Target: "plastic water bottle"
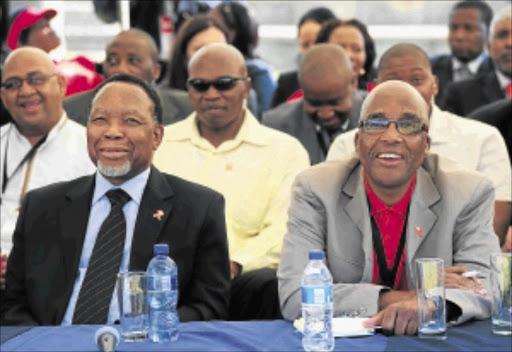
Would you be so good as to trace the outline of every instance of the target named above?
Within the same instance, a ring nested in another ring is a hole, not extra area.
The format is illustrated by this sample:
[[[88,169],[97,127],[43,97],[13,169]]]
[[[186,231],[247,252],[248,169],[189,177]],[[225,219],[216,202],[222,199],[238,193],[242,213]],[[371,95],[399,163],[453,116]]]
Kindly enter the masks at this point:
[[[177,267],[174,261],[168,256],[169,248],[167,244],[154,244],[154,257],[148,265],[147,272],[147,277],[148,283],[147,287],[149,311],[149,338],[154,342],[158,342],[163,343],[177,340],[179,335],[178,324],[179,326],[179,318],[177,312],[178,294]]]
[[[334,337],[332,331],[333,307],[333,301],[332,288],[333,282],[332,277],[328,269],[324,263],[324,252],[319,250],[313,250],[309,252],[309,263],[305,269],[301,287],[302,299],[302,314],[304,321],[304,335],[302,341],[303,347],[305,351],[332,351],[334,348]]]

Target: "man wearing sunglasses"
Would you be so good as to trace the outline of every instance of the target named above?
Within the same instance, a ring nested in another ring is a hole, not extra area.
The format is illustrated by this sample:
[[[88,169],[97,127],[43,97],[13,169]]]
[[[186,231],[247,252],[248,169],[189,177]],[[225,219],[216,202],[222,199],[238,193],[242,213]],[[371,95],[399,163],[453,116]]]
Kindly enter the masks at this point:
[[[438,91],[437,78],[432,73],[427,55],[421,48],[412,44],[397,44],[384,53],[380,62],[377,84],[390,80],[401,80],[409,83],[417,89],[429,106],[429,111],[431,146],[430,151],[456,161],[468,169],[482,172],[493,181],[495,189],[495,205],[494,230],[503,245],[510,219],[511,210],[512,186],[510,162],[505,143],[502,136],[496,128],[480,122],[461,117],[439,109],[433,100]],[[354,151],[354,139],[356,129],[338,137],[332,144],[327,160],[336,160]]]
[[[329,147],[336,136],[356,127],[361,105],[366,93],[357,89],[357,79],[352,70],[352,65],[344,49],[337,45],[331,44],[317,44],[307,51],[300,66],[299,77],[301,86],[304,91],[304,98],[299,100],[283,104],[264,113],[262,120],[263,124],[294,136],[301,142],[308,152],[312,164],[316,164],[325,160]]]
[[[276,273],[287,216],[291,184],[297,174],[309,166],[307,152],[295,138],[261,125],[246,107],[245,101],[249,93],[250,84],[243,56],[235,47],[225,44],[213,44],[202,48],[194,54],[189,63],[188,93],[196,111],[186,119],[166,127],[162,145],[155,155],[155,165],[164,171],[204,185],[222,193],[226,200],[226,217],[232,277],[230,311],[230,319],[236,320],[280,318]]]
[[[435,154],[427,154],[430,145],[428,107],[419,92],[406,82],[390,81],[378,85],[368,96],[362,108],[359,127],[354,141],[356,154],[347,155],[338,161],[323,163],[300,174],[293,185],[287,233],[284,240],[278,274],[280,299],[283,316],[290,321],[299,317],[301,304],[300,291],[302,273],[308,262],[308,252],[314,248],[326,251],[327,264],[333,276],[334,316],[357,313],[372,317],[365,326],[381,325],[385,332],[397,334],[415,334],[418,327],[414,272],[415,259],[427,257],[443,258],[445,265],[463,266],[484,272],[486,277],[481,280],[482,287],[489,289],[489,254],[500,250],[492,228],[494,192],[491,182],[479,173],[462,168],[456,163]],[[488,294],[446,286],[446,320],[461,323],[473,318],[484,319],[490,317],[490,299]]]
[[[107,79],[114,75],[123,73],[133,75],[142,79],[154,86],[155,81],[161,76],[161,66],[158,60],[158,50],[155,42],[151,36],[142,30],[136,29],[129,29],[131,30],[123,31],[116,35],[106,48],[106,58],[103,66],[104,74]],[[181,120],[190,114],[193,110],[187,94],[181,91],[172,89],[157,89],[163,108],[163,124],[166,125]],[[87,125],[89,110],[93,95],[93,89],[64,99],[64,108],[72,119],[83,125]]]
[[[13,51],[7,58],[2,70],[1,99],[14,121],[5,125],[0,129],[0,178],[2,187],[1,200],[1,243],[2,256],[7,256],[12,246],[12,236],[18,215],[20,204],[26,192],[52,183],[71,179],[91,173],[95,169],[88,156],[85,128],[68,118],[62,107],[62,102],[66,89],[65,79],[58,73],[52,60],[43,50],[33,47],[25,47]],[[2,272],[6,269],[2,264]]]

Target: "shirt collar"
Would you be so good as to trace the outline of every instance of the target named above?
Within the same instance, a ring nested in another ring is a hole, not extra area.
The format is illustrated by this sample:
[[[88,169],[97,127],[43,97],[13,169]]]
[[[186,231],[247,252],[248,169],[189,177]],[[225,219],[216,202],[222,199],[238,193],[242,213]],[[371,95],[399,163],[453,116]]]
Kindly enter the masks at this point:
[[[405,195],[395,204],[390,207],[383,203],[373,191],[368,181],[368,178],[366,174],[363,169],[364,180],[365,184],[365,188],[369,201],[371,207],[371,211],[372,215],[374,215],[386,211],[392,211],[405,218],[407,214],[407,208],[410,202],[411,197],[416,183],[416,172],[414,175],[410,183],[409,188]]]
[[[486,59],[487,55],[484,51],[479,56],[465,64],[468,68],[469,70],[472,74],[476,74],[478,70],[481,63]],[[461,61],[454,56],[453,56],[452,60],[453,64],[453,70],[454,72],[464,65]]]
[[[509,78],[500,71],[499,69],[495,68],[496,75],[501,89],[504,90],[505,90],[506,86],[511,82],[511,79]]]
[[[144,171],[120,185],[115,185],[111,183],[98,171],[96,173],[95,184],[95,188],[92,201],[92,205],[96,204],[109,190],[113,189],[120,188],[130,195],[131,200],[135,201],[138,206],[140,205],[140,202],[150,174],[150,167]]]
[[[176,124],[170,130],[165,137],[167,141],[180,141],[189,140],[198,147],[208,150],[224,151],[233,149],[242,143],[249,143],[257,145],[267,145],[269,142],[267,135],[264,133],[263,128],[250,111],[247,108],[245,111],[244,120],[240,129],[236,136],[233,140],[223,142],[218,148],[213,147],[206,139],[200,136],[199,130],[196,121],[196,113],[194,112],[183,121]]]

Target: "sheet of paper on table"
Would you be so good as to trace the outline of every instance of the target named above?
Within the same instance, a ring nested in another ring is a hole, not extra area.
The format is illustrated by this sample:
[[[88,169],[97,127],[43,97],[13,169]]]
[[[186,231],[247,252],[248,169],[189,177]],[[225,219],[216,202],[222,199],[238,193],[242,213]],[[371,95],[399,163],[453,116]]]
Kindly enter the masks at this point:
[[[374,328],[367,328],[363,327],[362,323],[369,318],[366,317],[338,317],[333,319],[333,333],[335,337],[351,337],[370,336],[375,333]],[[304,322],[303,317],[295,320],[293,324],[296,329],[302,333],[304,329]]]

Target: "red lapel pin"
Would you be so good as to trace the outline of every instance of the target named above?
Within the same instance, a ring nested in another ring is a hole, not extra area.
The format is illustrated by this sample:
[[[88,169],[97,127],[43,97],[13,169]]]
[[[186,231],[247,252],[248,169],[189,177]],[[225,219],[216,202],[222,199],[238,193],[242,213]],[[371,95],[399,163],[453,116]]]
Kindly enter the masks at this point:
[[[422,228],[418,226],[415,226],[415,236],[422,237],[424,236],[424,233]]]

